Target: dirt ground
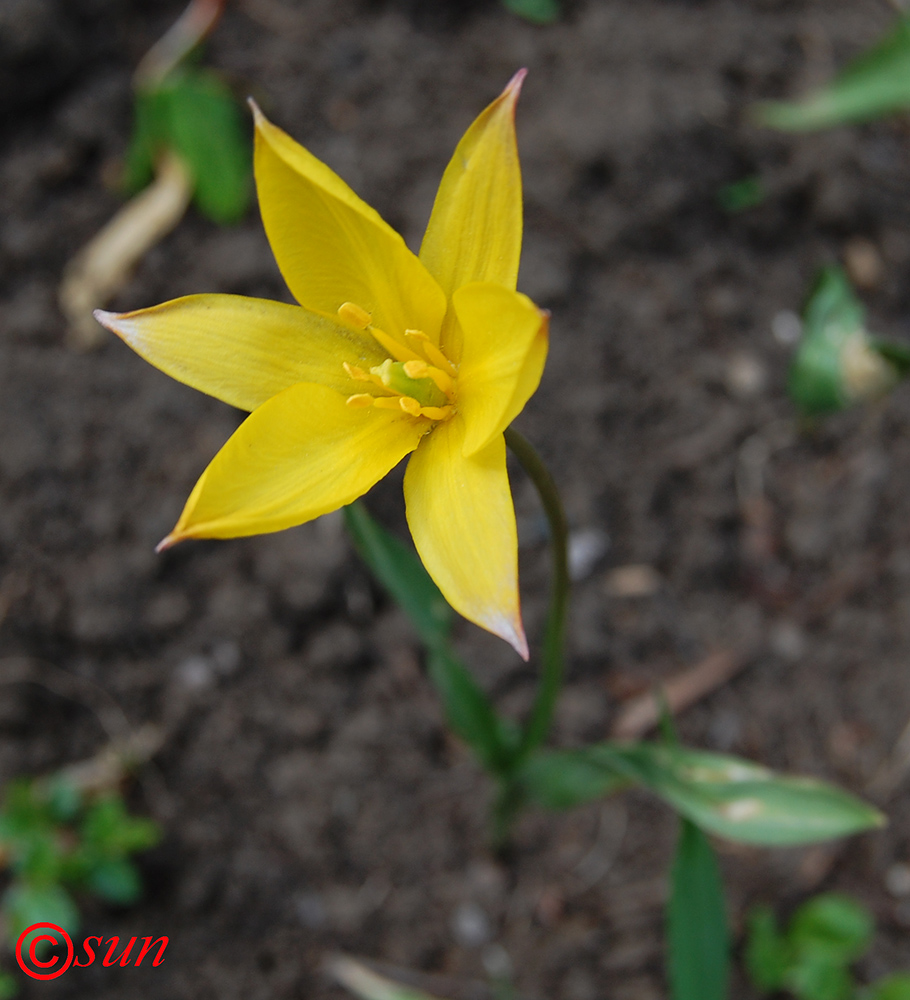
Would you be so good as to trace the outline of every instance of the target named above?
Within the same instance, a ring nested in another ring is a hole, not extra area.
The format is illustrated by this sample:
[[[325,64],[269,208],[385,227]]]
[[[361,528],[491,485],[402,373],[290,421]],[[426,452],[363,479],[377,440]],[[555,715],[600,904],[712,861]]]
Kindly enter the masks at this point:
[[[678,719],[685,742],[836,781],[888,810],[887,830],[817,849],[763,852],[720,845],[734,924],[758,900],[787,909],[821,888],[854,892],[873,908],[881,930],[862,977],[910,968],[910,898],[888,892],[888,871],[910,859],[908,786],[891,755],[910,712],[910,388],[879,405],[800,430],[784,393],[788,328],[819,265],[873,251],[864,297],[875,332],[900,337],[910,333],[910,134],[904,120],[798,138],[756,130],[744,114],[753,100],[799,93],[878,36],[893,16],[884,0],[569,0],[562,23],[538,29],[481,0],[236,0],[210,42],[208,61],[336,170],[416,247],[442,170],[461,132],[521,65],[530,68],[517,119],[525,186],[526,241],[519,287],[552,311],[551,353],[542,386],[518,422],[560,480],[573,529],[609,535],[609,551],[575,586],[568,680],[552,742],[567,746],[606,737],[624,700],[717,650],[736,651],[746,668]],[[112,338],[91,355],[67,350],[54,292],[64,263],[119,207],[110,181],[129,134],[131,67],[181,10],[181,0],[9,0],[0,7],[0,605],[1,681],[13,657],[27,657],[34,682],[4,683],[0,700],[0,778],[46,771],[97,752],[107,739],[91,704],[107,691],[133,724],[163,725],[168,739],[131,794],[134,807],[160,820],[167,837],[142,863],[148,898],[127,912],[86,905],[87,933],[170,936],[166,963],[158,969],[74,969],[50,984],[24,983],[22,998],[340,998],[321,965],[337,949],[415,971],[419,985],[456,1000],[489,997],[487,968],[509,959],[520,995],[557,1000],[655,1000],[664,996],[661,910],[676,820],[656,801],[635,793],[562,816],[528,814],[508,862],[489,853],[485,823],[490,787],[463,747],[445,733],[412,631],[353,556],[336,516],[275,536],[183,546],[156,557],[194,481],[241,415],[161,375]],[[112,306],[131,309],[200,290],[288,299],[254,209],[240,226],[222,230],[193,213],[145,261]],[[458,642],[504,710],[525,711],[535,676],[505,645],[464,624]],[[526,618],[535,636],[546,604],[546,550],[533,492],[515,469]],[[733,216],[718,207],[719,188],[757,172],[771,192],[764,204]],[[391,479],[369,501],[388,524],[403,526],[400,480]],[[656,584],[646,596],[624,596],[617,567],[651,566]],[[47,663],[76,675],[91,697],[65,698],[46,686]],[[733,996],[753,996],[739,978]]]

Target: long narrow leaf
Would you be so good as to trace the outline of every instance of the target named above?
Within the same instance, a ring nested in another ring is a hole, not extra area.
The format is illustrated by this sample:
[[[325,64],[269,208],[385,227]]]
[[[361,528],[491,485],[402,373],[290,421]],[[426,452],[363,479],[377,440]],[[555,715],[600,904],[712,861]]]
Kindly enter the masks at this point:
[[[561,809],[611,793],[624,783],[643,785],[704,830],[735,841],[771,846],[797,845],[844,836],[884,825],[884,817],[875,809],[834,786],[808,778],[783,776],[750,762],[733,757],[663,745],[603,743],[561,755],[536,755],[521,769],[528,796],[541,804]],[[565,789],[558,789],[559,769],[565,770]]]
[[[448,640],[454,614],[415,553],[373,519],[360,502],[344,508],[346,524],[359,553],[378,579],[408,615],[428,649],[428,674],[441,698],[447,720],[453,731],[471,747],[487,770],[499,774],[507,770],[514,755],[516,738],[512,735],[505,721],[498,717],[488,697],[452,650]]]
[[[671,875],[671,892],[667,913],[669,960],[669,974],[672,1000],[726,1000],[729,974],[729,940],[721,875],[714,853],[704,834],[691,821],[682,820],[677,851]]]
[[[831,83],[798,102],[770,102],[757,106],[756,116],[761,123],[780,130],[797,131],[817,129],[865,121],[907,109],[910,105],[910,18],[905,15],[899,19],[894,29],[870,50],[857,58]]]

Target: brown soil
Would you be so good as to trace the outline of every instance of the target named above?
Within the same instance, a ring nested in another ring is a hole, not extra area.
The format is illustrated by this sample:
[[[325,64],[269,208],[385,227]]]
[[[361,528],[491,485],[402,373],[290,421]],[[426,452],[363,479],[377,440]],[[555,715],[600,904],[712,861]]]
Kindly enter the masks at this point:
[[[755,130],[744,115],[753,99],[798,93],[874,39],[893,16],[880,1],[576,0],[556,27],[532,28],[487,1],[241,0],[229,6],[207,58],[349,182],[416,245],[444,165],[463,129],[521,65],[530,69],[517,120],[526,191],[526,238],[520,287],[552,312],[552,349],[542,388],[519,421],[561,482],[573,528],[608,532],[610,552],[576,587],[568,682],[552,741],[565,746],[605,737],[623,699],[720,648],[743,651],[747,669],[679,719],[685,741],[836,781],[868,797],[910,714],[910,391],[801,432],[782,388],[789,351],[771,333],[783,310],[797,310],[816,269],[861,236],[873,243],[882,271],[865,293],[873,330],[898,337],[910,326],[910,135],[901,120],[795,139]],[[162,376],[113,339],[89,356],[68,351],[53,297],[63,264],[119,206],[108,180],[129,134],[131,67],[182,8],[180,0],[15,0],[0,11],[0,206],[0,428],[2,653],[51,662],[109,691],[133,722],[166,724],[169,740],[135,790],[134,806],[161,819],[167,840],[143,861],[147,901],[127,912],[86,905],[87,933],[169,935],[168,959],[160,969],[74,969],[51,984],[25,983],[22,997],[274,998],[342,996],[320,967],[337,948],[429,975],[421,984],[455,999],[484,996],[484,959],[509,956],[522,995],[577,1000],[650,1000],[664,996],[661,910],[676,821],[667,809],[638,793],[561,816],[527,815],[508,863],[489,853],[484,822],[490,787],[464,749],[446,734],[409,624],[368,579],[333,516],[278,536],[183,546],[160,557],[153,553],[206,462],[239,421],[239,414]],[[908,860],[909,807],[900,781],[878,798],[892,819],[886,831],[807,851],[754,851],[721,846],[734,922],[759,899],[788,907],[822,887],[853,891],[874,909],[881,930],[863,977],[910,967],[910,903],[885,890],[889,866]],[[143,264],[113,306],[128,309],[203,290],[287,298],[254,211],[240,227],[222,231],[193,213]],[[105,736],[91,710],[34,684],[7,684],[0,705],[1,778],[45,771],[96,752]],[[504,711],[527,708],[535,676],[504,645],[464,625],[458,640]],[[534,635],[546,602],[546,552],[532,490],[516,471],[526,614]],[[718,207],[719,187],[758,172],[772,191],[764,205],[732,217]],[[647,563],[661,578],[650,597],[614,596],[612,569]],[[399,484],[387,483],[370,502],[390,524],[402,524]]]

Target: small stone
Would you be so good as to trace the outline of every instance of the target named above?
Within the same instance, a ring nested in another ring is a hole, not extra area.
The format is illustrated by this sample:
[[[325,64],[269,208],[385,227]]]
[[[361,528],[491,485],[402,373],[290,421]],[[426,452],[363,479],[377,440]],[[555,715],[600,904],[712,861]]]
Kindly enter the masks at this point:
[[[853,237],[844,247],[843,256],[845,268],[850,279],[858,287],[865,290],[871,290],[876,288],[881,284],[884,274],[884,266],[882,258],[876,246],[868,239],[861,237]]]
[[[599,561],[605,556],[610,546],[610,539],[605,531],[595,528],[588,528],[570,533],[568,544],[568,556],[569,572],[571,580],[576,582],[590,576]]]
[[[889,893],[894,896],[899,898],[910,896],[910,864],[904,863],[895,863],[889,867],[885,875],[885,885]]]
[[[211,686],[214,681],[214,671],[212,662],[206,657],[197,654],[186,659],[177,667],[176,676],[180,684],[189,690],[200,691]]]
[[[802,630],[795,622],[783,620],[774,624],[770,631],[769,642],[772,651],[783,659],[792,662],[800,658],[805,648],[805,638]]]
[[[791,310],[781,310],[774,315],[771,322],[771,329],[774,339],[783,346],[791,346],[796,344],[802,336],[802,322],[798,314]]]
[[[632,564],[624,566],[617,567],[608,573],[605,580],[605,590],[609,596],[618,597],[644,597],[651,596],[657,592],[661,585],[661,577],[653,567],[643,564]]]
[[[466,947],[478,947],[490,941],[492,937],[492,930],[488,917],[480,906],[472,902],[460,904],[452,917],[452,930],[459,943]]]
[[[326,909],[321,896],[315,892],[306,892],[298,895],[294,901],[294,909],[298,920],[306,929],[317,930],[325,926],[327,919]]]
[[[729,359],[726,368],[724,381],[727,389],[733,397],[744,400],[757,396],[765,389],[767,382],[767,373],[764,365],[756,356],[746,353],[736,353]]]

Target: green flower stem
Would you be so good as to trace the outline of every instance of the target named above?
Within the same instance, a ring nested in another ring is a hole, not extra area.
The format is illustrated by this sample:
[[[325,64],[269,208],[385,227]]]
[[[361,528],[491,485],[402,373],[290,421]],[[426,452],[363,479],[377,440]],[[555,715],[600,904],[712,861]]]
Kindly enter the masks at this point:
[[[506,443],[533,483],[539,495],[549,524],[553,569],[550,606],[546,626],[543,646],[541,679],[534,705],[517,751],[515,763],[516,767],[545,740],[549,730],[564,671],[564,646],[570,581],[568,567],[568,525],[556,484],[534,447],[511,426],[505,432]]]

